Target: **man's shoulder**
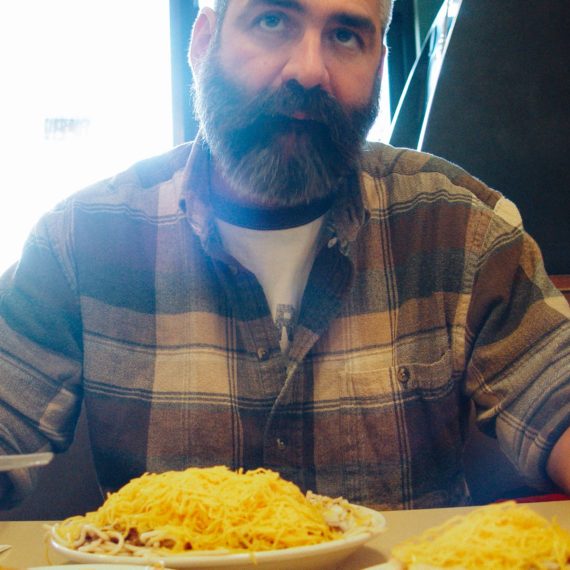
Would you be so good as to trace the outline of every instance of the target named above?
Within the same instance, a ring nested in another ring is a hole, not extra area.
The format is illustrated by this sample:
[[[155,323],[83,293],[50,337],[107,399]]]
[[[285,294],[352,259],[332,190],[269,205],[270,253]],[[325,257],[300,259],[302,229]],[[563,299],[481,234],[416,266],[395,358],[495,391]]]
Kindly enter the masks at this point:
[[[151,188],[172,179],[176,173],[184,169],[186,165],[194,143],[191,142],[182,144],[160,155],[142,160],[135,164],[132,168],[142,188]]]
[[[457,165],[440,157],[424,152],[411,149],[394,147],[387,144],[371,142],[367,144],[364,154],[363,165],[363,171],[374,179],[387,181],[392,188],[396,189],[404,184],[409,187],[410,178],[419,192],[428,192],[441,190],[442,184],[446,185],[449,192],[472,195],[477,201],[494,210],[502,195]]]
[[[151,240],[158,226],[168,226],[185,217],[179,204],[185,168],[193,144],[189,143],[174,148],[168,152],[136,163],[118,174],[90,185],[69,196],[43,215],[32,232],[31,238],[37,242],[47,240],[60,250],[62,260],[73,250],[76,261],[69,261],[70,267],[80,259],[87,259],[86,251],[91,251],[96,243],[112,249],[112,240],[131,233],[142,242]],[[125,252],[120,246],[120,252]]]
[[[185,167],[192,147],[192,143],[184,143],[162,154],[141,160],[122,171],[112,176],[93,183],[70,196],[62,205],[89,206],[95,207],[99,205],[103,207],[121,204],[130,205],[134,207],[148,205],[152,202],[151,195],[156,193],[180,176]]]

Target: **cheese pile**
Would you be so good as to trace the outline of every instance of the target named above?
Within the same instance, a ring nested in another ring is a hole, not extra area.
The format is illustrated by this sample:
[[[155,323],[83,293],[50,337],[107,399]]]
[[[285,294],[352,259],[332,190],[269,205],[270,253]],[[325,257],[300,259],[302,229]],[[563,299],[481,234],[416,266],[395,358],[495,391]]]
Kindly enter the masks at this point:
[[[548,521],[527,506],[516,504],[513,500],[505,503],[492,504],[475,510],[468,515],[455,517],[440,526],[428,530],[418,537],[409,540],[393,548],[392,555],[407,568],[424,565],[444,569],[479,570],[570,570],[570,533],[561,527],[554,521]]]
[[[54,529],[58,537],[67,547],[88,552],[123,553],[126,547],[132,555],[140,554],[137,550],[150,548],[155,551],[172,554],[206,550],[263,551],[315,544],[340,538],[344,533],[338,528],[333,528],[328,524],[319,505],[309,500],[296,485],[281,478],[278,473],[269,470],[235,471],[220,466],[209,468],[189,468],[183,471],[171,471],[158,474],[148,473],[131,481],[115,493],[109,494],[103,505],[96,511],[67,519]]]

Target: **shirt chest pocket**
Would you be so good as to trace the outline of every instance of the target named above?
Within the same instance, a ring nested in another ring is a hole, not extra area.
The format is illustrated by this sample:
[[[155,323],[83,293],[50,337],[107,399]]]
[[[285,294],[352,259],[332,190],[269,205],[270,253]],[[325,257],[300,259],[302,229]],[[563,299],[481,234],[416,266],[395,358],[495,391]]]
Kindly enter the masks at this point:
[[[337,379],[337,404],[334,411],[329,407],[329,417],[323,416],[323,426],[327,426],[326,437],[341,444],[329,451],[328,460],[331,464],[342,462],[339,493],[358,498],[366,503],[382,503],[382,497],[398,496],[401,491],[404,466],[413,462],[415,453],[428,454],[434,446],[447,444],[461,435],[458,422],[460,397],[459,383],[453,373],[450,353],[446,353],[434,363],[402,363],[397,366],[366,370],[339,372]]]
[[[457,387],[458,376],[453,373],[451,357],[451,352],[446,352],[443,356],[433,363],[402,363],[396,366],[373,369],[359,370],[356,365],[347,370],[339,372],[339,399],[351,406],[374,401],[386,403],[403,399],[419,399],[427,401],[436,401],[443,398]]]

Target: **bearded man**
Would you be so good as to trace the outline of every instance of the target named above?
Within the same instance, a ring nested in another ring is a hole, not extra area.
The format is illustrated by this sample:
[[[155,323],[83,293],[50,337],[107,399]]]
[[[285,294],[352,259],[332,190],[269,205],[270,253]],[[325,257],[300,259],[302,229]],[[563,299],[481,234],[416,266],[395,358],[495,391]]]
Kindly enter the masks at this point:
[[[0,447],[5,453],[67,448],[81,402],[85,402],[98,474],[102,487],[113,490],[143,472],[223,464],[235,468],[271,467],[304,488],[378,508],[414,508],[458,505],[470,502],[461,461],[470,407],[474,401],[480,427],[497,436],[504,451],[534,486],[570,489],[569,306],[547,278],[537,246],[522,228],[515,205],[457,167],[430,155],[365,142],[376,113],[391,5],[388,0],[230,0],[201,10],[194,27],[189,57],[196,78],[195,107],[201,127],[198,139],[76,194],[43,218],[32,236],[20,263],[5,275],[1,307],[0,360]],[[19,470],[4,478],[6,505],[31,490],[32,474]]]

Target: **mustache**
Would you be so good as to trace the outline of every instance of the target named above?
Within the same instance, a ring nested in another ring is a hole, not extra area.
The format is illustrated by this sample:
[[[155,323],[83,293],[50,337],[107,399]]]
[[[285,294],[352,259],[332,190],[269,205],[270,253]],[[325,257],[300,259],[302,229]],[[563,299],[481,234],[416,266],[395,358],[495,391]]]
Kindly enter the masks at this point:
[[[322,131],[328,131],[330,138],[334,140],[342,138],[349,118],[338,102],[319,86],[307,89],[293,79],[276,90],[265,89],[252,98],[247,99],[239,93],[235,93],[236,101],[226,100],[229,107],[234,103],[239,106],[241,112],[224,115],[222,128],[227,131],[240,132],[244,135],[255,132],[259,135],[269,130],[281,131],[294,128],[318,129]]]
[[[296,81],[292,80],[274,91],[265,90],[243,105],[243,114],[235,119],[240,120],[244,125],[259,116],[270,118],[282,116],[291,117],[301,113],[311,120],[326,123],[332,115],[345,114],[338,103],[326,92],[319,86],[310,89],[306,89]]]
[[[308,89],[293,79],[277,89],[264,89],[252,97],[244,94],[241,89],[224,89],[223,81],[218,80],[209,85],[218,92],[213,98],[224,101],[222,109],[218,108],[216,113],[212,109],[207,118],[219,131],[227,134],[226,143],[235,155],[242,157],[254,149],[265,148],[274,143],[280,134],[294,131],[305,134],[323,148],[335,145],[342,159],[354,167],[354,149],[361,137],[361,130],[354,127],[364,122],[352,120],[358,112],[347,113],[334,97],[318,86]]]

